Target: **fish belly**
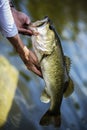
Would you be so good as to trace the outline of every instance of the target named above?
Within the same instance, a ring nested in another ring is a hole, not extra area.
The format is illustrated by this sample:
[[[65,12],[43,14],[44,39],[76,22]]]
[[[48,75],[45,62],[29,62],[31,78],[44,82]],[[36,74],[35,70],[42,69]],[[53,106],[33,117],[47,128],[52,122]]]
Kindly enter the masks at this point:
[[[48,95],[49,95],[51,99],[51,103],[50,110],[53,110],[59,108],[60,106],[63,95],[63,91],[64,77],[64,69],[63,65],[62,60],[60,60],[58,53],[54,52],[53,51],[52,55],[45,57],[41,63],[41,67],[43,75],[46,85],[46,91]]]

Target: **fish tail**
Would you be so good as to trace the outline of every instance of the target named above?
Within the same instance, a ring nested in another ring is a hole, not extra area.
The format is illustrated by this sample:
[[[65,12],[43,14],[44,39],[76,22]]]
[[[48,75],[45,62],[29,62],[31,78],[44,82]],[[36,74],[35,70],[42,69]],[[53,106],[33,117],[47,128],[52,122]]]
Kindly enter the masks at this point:
[[[52,124],[56,127],[60,127],[61,123],[61,115],[59,114],[54,114],[56,115],[50,114],[52,113],[48,110],[41,119],[40,121],[40,125],[47,126],[51,124]]]

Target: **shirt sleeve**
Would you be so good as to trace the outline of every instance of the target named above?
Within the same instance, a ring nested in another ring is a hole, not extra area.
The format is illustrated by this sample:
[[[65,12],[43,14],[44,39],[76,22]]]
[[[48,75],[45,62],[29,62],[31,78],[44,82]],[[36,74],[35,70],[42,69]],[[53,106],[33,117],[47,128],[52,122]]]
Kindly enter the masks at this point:
[[[16,35],[17,33],[18,35],[18,31],[15,23],[13,18],[9,4],[9,1],[7,0],[0,0],[0,30],[3,36],[4,35],[6,37],[12,37]]]

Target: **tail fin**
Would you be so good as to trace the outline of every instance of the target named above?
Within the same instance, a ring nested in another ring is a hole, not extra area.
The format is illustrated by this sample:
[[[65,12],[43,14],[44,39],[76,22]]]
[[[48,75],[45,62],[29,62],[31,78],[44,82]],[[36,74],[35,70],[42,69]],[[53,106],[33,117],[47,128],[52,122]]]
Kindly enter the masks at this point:
[[[40,125],[47,126],[51,124],[52,124],[56,127],[60,127],[61,123],[61,119],[60,115],[56,115],[50,114],[52,113],[48,110],[41,119],[40,121]]]

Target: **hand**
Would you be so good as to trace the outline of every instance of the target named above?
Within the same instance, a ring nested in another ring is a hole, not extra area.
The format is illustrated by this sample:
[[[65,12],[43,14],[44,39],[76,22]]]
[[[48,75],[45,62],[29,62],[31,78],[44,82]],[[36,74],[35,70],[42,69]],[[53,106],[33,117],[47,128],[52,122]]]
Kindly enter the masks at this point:
[[[42,78],[43,77],[42,74],[41,69],[39,65],[38,60],[34,53],[30,50],[28,50],[28,49],[25,45],[24,50],[24,54],[25,52],[24,56],[25,55],[23,59],[22,57],[22,59],[29,70],[30,70]]]
[[[19,33],[23,34],[24,35],[32,35],[32,31],[26,28],[28,26],[30,22],[30,21],[29,17],[25,14],[21,12],[16,10],[16,9],[12,7],[11,9],[13,17],[14,17],[14,20],[18,29]]]
[[[28,69],[32,71],[39,76],[42,77],[42,73],[40,67],[38,63],[38,60],[34,53],[31,51],[25,46],[24,45],[24,44],[20,38],[20,37],[18,34],[13,37],[9,37],[7,38],[12,45],[15,49],[21,58],[22,60],[25,64]]]

